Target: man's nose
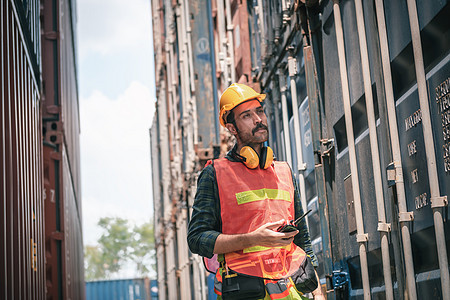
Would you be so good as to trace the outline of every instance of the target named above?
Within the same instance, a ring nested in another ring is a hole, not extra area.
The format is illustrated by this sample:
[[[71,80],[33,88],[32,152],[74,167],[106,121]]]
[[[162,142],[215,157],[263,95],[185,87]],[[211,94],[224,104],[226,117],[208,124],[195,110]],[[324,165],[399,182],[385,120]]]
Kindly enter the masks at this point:
[[[254,115],[253,119],[255,124],[261,123],[262,121],[261,117],[256,113],[254,113]]]

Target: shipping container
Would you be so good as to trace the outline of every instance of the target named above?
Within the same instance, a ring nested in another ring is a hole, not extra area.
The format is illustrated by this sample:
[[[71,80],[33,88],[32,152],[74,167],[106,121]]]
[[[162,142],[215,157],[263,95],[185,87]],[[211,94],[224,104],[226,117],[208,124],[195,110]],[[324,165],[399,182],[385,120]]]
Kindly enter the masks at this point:
[[[0,166],[1,170],[0,189],[0,237],[0,257],[1,261],[0,282],[0,299],[45,299],[45,291],[44,210],[42,192],[42,156],[41,122],[40,105],[40,41],[39,18],[39,1],[30,1],[26,3],[19,1],[2,1],[0,5],[1,17],[1,69],[0,140]]]
[[[77,83],[77,69],[75,57],[75,27],[75,1],[60,0],[56,6],[53,0],[42,1],[42,27],[44,38],[42,42],[42,71],[44,100],[42,104],[42,112],[44,147],[44,169],[46,208],[46,250],[48,262],[47,267],[47,298],[56,299],[84,299],[84,274],[81,205],[79,132],[80,133],[79,109]]]
[[[303,207],[313,211],[307,218],[313,249],[319,260],[318,270],[322,288],[328,299],[450,299],[450,282],[448,267],[450,233],[447,195],[450,177],[450,101],[450,1],[317,0],[307,1],[252,1],[220,0],[210,1],[158,1],[153,2],[157,98],[156,120],[152,128],[152,149],[157,149],[152,156],[155,209],[156,236],[172,239],[160,246],[157,260],[160,288],[169,288],[169,275],[184,268],[182,251],[187,251],[179,225],[184,223],[186,206],[189,220],[195,192],[195,180],[208,159],[223,156],[234,141],[226,131],[217,127],[217,102],[221,92],[233,82],[245,83],[267,94],[265,106],[270,132],[268,145],[273,148],[277,159],[287,161],[295,174]],[[206,284],[207,293],[189,293],[192,299],[205,299],[210,296],[211,284],[194,255],[191,252],[191,281]],[[178,285],[179,293],[187,292],[184,285]],[[192,144],[196,151],[191,159],[192,150],[186,146]],[[167,256],[179,257],[178,261],[170,261]],[[194,116],[193,122],[185,120],[186,116]],[[175,227],[179,234],[172,235]]]
[[[215,275],[213,274],[209,274],[207,277],[208,292],[208,296],[207,299],[209,300],[213,300],[217,299],[217,296],[215,292],[214,291],[214,279]]]
[[[169,1],[152,1],[155,59],[156,95],[161,100],[155,105],[159,113],[155,115],[150,133],[153,182],[155,238],[159,295],[159,299],[203,299],[207,292],[204,269],[200,258],[188,251],[185,241],[190,211],[189,203],[195,192],[197,157],[205,161],[221,149],[218,147],[220,140],[216,133],[218,126],[209,127],[214,123],[214,102],[207,100],[217,96],[215,85],[216,81],[209,77],[214,67],[214,55],[211,51],[212,32],[208,27],[211,21],[210,9],[203,9],[209,5],[210,1],[195,2],[181,1],[178,6],[167,5]],[[195,45],[191,44],[192,36],[199,42]],[[193,14],[200,15],[200,18],[192,18]],[[205,118],[197,118],[198,113]]]
[[[81,228],[81,205],[79,181],[79,125],[74,34],[75,20],[75,1],[20,1],[6,0],[1,2],[1,70],[2,74],[0,126],[1,138],[1,154],[0,165],[2,173],[0,186],[1,200],[0,212],[1,238],[0,256],[4,267],[0,273],[0,299],[84,299],[84,279]],[[59,15],[53,15],[52,10],[64,11]]]
[[[157,280],[150,280],[150,299],[154,300],[158,300],[158,284]]]
[[[157,282],[154,280],[150,280],[147,278],[139,278],[135,279],[121,279],[113,280],[91,281],[86,282],[86,300],[158,300],[158,295]]]
[[[324,273],[333,275],[339,283],[328,287],[344,297],[361,298],[367,294],[378,297],[393,295],[399,299],[405,293],[414,298],[448,299],[449,291],[447,249],[449,245],[447,191],[448,174],[445,170],[445,139],[442,138],[445,110],[438,111],[439,102],[445,99],[445,93],[435,93],[449,76],[448,57],[450,48],[448,43],[449,23],[443,19],[450,9],[448,2],[391,1],[381,2],[344,1],[337,5],[330,1],[323,3],[321,39],[313,53],[321,60],[322,70],[317,70],[317,76],[323,80],[322,87],[310,92],[321,95],[326,122],[322,122],[326,139],[333,139],[333,150],[324,173],[333,179],[323,181],[328,184],[328,219],[321,232],[330,236],[329,244],[322,247],[331,249],[330,255],[324,257],[332,268]],[[313,61],[297,57],[306,67]],[[306,82],[317,79],[306,71]],[[391,78],[387,68],[391,69]]]

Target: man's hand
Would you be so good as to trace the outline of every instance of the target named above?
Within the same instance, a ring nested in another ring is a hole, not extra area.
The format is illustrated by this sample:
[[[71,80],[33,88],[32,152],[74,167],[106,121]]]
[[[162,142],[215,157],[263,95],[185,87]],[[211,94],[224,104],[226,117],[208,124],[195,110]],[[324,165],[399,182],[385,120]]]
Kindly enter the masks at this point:
[[[320,281],[320,277],[318,275],[316,270],[315,269],[315,274],[318,282],[318,286],[317,289],[312,292],[314,300],[325,300],[326,298],[323,293],[321,287]]]
[[[286,222],[284,220],[280,220],[280,221],[264,224],[254,231],[250,233],[251,239],[254,241],[254,245],[270,247],[284,246],[288,245],[293,241],[294,237],[298,232],[298,230],[293,231],[289,232],[278,232],[275,230]]]
[[[264,224],[252,232],[243,234],[237,234],[233,235],[221,234],[217,237],[214,250],[214,253],[219,254],[242,250],[246,248],[257,246],[276,247],[289,245],[293,241],[294,237],[298,232],[298,230],[290,232],[277,232],[275,229],[284,224],[284,220],[280,220],[280,221]]]

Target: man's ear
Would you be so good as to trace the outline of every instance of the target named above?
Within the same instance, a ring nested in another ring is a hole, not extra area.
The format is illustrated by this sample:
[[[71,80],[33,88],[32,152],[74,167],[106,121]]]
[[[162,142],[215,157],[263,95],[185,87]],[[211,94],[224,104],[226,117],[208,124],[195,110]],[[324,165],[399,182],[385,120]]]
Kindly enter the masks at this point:
[[[230,123],[226,123],[225,125],[227,129],[228,129],[231,134],[236,135],[237,133],[237,131],[234,125],[235,124]]]

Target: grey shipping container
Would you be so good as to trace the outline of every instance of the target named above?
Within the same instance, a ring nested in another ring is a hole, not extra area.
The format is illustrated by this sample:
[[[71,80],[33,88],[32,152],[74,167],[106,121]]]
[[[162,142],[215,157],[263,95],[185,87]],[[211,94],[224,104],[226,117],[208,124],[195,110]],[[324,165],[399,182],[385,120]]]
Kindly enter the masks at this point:
[[[152,139],[155,213],[155,225],[158,243],[158,277],[161,297],[177,294],[189,299],[205,299],[205,279],[197,269],[197,257],[191,254],[191,293],[180,288],[189,284],[179,284],[177,293],[169,288],[170,276],[184,267],[180,260],[171,261],[168,257],[183,257],[183,235],[173,237],[173,229],[184,216],[186,206],[191,210],[194,194],[189,191],[206,160],[224,154],[232,141],[224,130],[214,131],[217,115],[216,97],[233,82],[246,83],[267,94],[265,105],[270,130],[269,143],[278,159],[287,161],[291,165],[299,186],[302,205],[313,211],[307,218],[314,250],[318,258],[322,288],[329,299],[450,299],[450,282],[448,264],[450,241],[448,194],[450,181],[450,2],[434,0],[375,1],[349,0],[276,1],[214,0],[203,6],[204,1],[179,1],[176,11],[169,1],[153,1],[156,82],[158,99]],[[210,76],[218,81],[212,92],[214,96],[199,101],[196,97],[210,91],[195,82]],[[191,144],[197,150],[193,168],[187,168]],[[208,132],[210,147],[206,153],[202,132]],[[198,4],[205,10],[201,21],[195,19]],[[195,70],[203,67],[208,71],[199,77]],[[184,118],[193,115],[199,121],[191,123]],[[184,167],[183,176],[179,176],[180,165]],[[194,73],[185,72],[194,66]]]

